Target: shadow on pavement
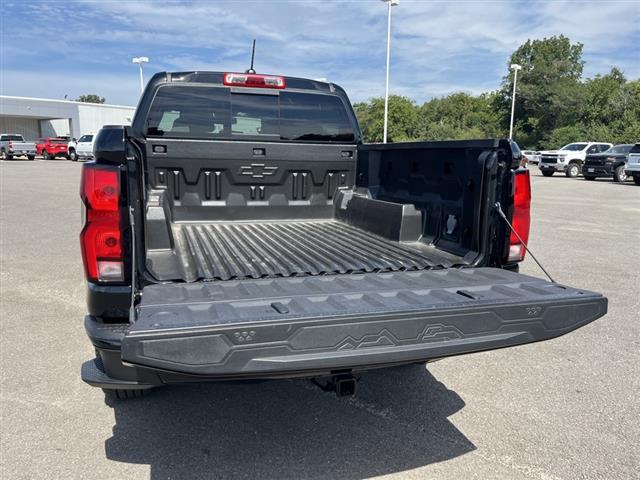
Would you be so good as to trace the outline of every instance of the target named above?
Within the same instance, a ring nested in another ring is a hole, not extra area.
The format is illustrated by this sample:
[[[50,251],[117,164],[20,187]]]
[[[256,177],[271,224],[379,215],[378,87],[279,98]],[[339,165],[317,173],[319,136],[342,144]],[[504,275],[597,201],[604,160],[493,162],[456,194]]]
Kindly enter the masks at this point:
[[[358,395],[351,400],[337,399],[334,394],[322,392],[307,380],[277,381],[248,384],[215,383],[166,387],[153,392],[147,397],[125,401],[107,401],[116,414],[113,436],[105,442],[106,457],[115,461],[150,465],[152,479],[179,478],[315,478],[354,479],[402,471],[453,458],[472,451],[476,447],[446,418],[465,407],[462,399],[435,379],[422,365],[412,365],[365,374],[358,386]]]

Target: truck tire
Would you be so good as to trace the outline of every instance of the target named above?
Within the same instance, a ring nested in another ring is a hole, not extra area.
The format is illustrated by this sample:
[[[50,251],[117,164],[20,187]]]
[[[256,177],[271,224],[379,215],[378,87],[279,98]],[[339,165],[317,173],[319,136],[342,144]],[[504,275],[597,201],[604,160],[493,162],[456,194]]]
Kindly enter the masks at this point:
[[[593,176],[584,175],[584,179],[589,181],[593,181],[597,178]]]
[[[640,186],[640,175],[634,175],[633,178],[635,185],[636,185]]]
[[[1,150],[0,151],[0,160],[7,160],[7,154],[5,150],[3,149]]]
[[[70,160],[75,162],[78,161],[78,157],[77,153],[74,149],[69,151],[68,157]]]
[[[28,154],[27,157],[27,159],[31,161],[35,160],[35,155],[33,154]]]
[[[554,170],[548,171],[543,170],[542,172],[543,176],[547,177],[551,177],[554,173]]]
[[[52,158],[47,151],[43,149],[41,153],[42,156],[44,160],[51,160]]]
[[[580,170],[581,170],[580,166],[577,162],[573,162],[568,165],[568,166],[565,172],[566,176],[570,178],[575,178],[580,174]]]
[[[126,400],[135,398],[139,398],[147,395],[150,389],[102,389],[107,399],[120,400]]]
[[[625,167],[624,165],[620,165],[614,170],[613,181],[615,182],[624,183],[627,179],[627,175],[625,172]]]

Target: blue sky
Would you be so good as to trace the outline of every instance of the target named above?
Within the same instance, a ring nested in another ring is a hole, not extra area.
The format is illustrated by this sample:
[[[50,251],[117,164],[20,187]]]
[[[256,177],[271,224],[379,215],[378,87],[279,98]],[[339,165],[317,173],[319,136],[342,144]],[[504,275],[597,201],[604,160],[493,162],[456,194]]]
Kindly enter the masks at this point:
[[[257,38],[256,68],[259,72],[328,79],[345,87],[354,102],[383,94],[386,39],[386,7],[380,0],[324,1],[245,0],[200,2],[192,1],[168,2],[103,0],[99,1],[22,1],[0,0],[1,19],[0,66],[0,94],[72,99],[83,93],[96,93],[106,97],[108,103],[135,105],[139,95],[137,66],[131,64],[132,56],[149,56],[152,62],[145,69],[146,78],[156,71],[205,70],[242,71],[248,67],[251,40]],[[506,72],[509,55],[525,40],[561,34],[584,44],[585,77],[607,72],[616,65],[630,78],[640,78],[640,1],[477,1],[451,2],[403,0],[393,11],[391,91],[422,101],[457,91],[479,93],[497,88]]]

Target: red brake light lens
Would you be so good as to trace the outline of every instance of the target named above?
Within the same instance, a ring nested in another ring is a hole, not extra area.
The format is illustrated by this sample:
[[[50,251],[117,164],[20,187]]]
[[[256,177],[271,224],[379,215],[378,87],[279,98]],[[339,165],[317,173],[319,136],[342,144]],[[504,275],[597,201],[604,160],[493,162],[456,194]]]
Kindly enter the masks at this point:
[[[529,171],[525,169],[515,171],[514,178],[514,198],[513,215],[511,223],[514,229],[525,243],[528,243],[530,227],[530,214],[531,192]],[[507,262],[519,262],[524,260],[526,251],[523,245],[513,231],[510,234],[509,250]]]
[[[118,211],[119,193],[119,172],[117,168],[113,167],[98,167],[94,164],[87,163],[83,166],[83,170],[81,190],[81,195],[86,204],[89,211]]]
[[[284,77],[278,76],[271,76],[254,74],[232,73],[225,73],[223,84],[229,86],[239,86],[259,88],[264,88],[285,89],[285,81]]]
[[[120,173],[118,168],[87,163],[83,165],[80,195],[86,208],[85,225],[80,235],[83,261],[87,278],[91,281],[111,282],[124,280],[124,266],[122,252],[122,241],[119,205],[120,191]]]

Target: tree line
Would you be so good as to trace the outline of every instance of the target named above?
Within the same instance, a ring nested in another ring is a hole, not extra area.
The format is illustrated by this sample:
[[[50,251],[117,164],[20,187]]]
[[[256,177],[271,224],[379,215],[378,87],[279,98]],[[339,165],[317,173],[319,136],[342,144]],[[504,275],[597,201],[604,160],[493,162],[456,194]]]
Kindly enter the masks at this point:
[[[605,141],[613,143],[640,143],[640,79],[628,80],[618,68],[613,67],[609,73],[582,80],[583,67],[583,44],[572,42],[562,35],[539,40],[528,40],[511,55],[507,66],[516,63],[523,67],[518,73],[515,109],[514,138],[522,148],[541,149],[558,148],[567,143],[578,141]],[[513,85],[513,75],[507,70],[499,90],[476,95],[460,92],[440,98],[434,98],[420,105],[410,98],[396,95],[389,96],[389,113],[388,140],[394,142],[416,140],[447,140],[498,137],[508,137]],[[381,142],[383,135],[384,98],[374,98],[367,101],[354,104],[354,108],[366,142]]]

